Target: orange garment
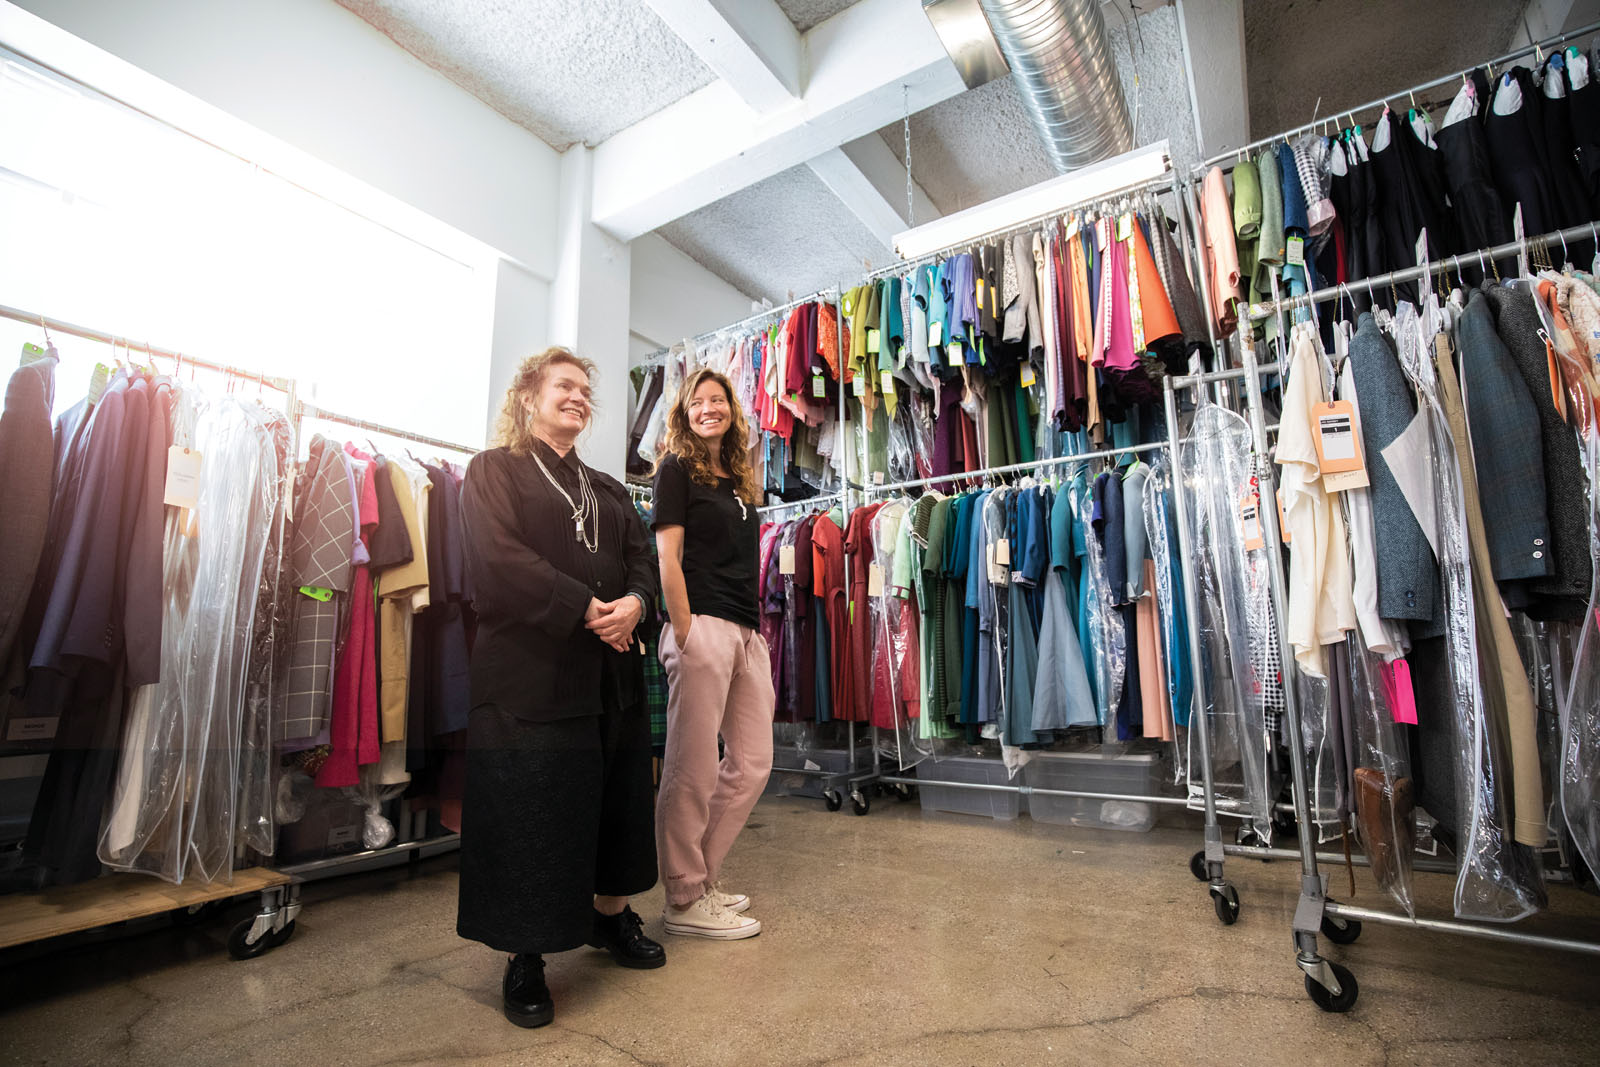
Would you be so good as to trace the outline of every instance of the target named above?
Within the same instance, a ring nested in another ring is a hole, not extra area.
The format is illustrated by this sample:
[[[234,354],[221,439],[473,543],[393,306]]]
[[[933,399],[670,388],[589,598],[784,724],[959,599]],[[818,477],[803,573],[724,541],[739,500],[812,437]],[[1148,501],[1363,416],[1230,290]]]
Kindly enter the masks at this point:
[[[1087,268],[1082,243],[1082,231],[1070,239],[1068,247],[1068,281],[1071,288],[1070,304],[1072,319],[1070,326],[1073,354],[1082,362],[1088,363],[1093,336]]]
[[[819,306],[818,341],[820,353],[831,372],[835,381],[839,380],[840,373],[838,317],[832,304],[823,301]],[[847,366],[844,371],[844,383],[849,384],[853,379],[853,374]],[[847,350],[850,343],[849,325],[845,325],[844,346]]]
[[[1239,261],[1231,206],[1224,176],[1220,168],[1213,166],[1204,179],[1201,212],[1203,233],[1211,280],[1211,297],[1219,338],[1231,335],[1237,327],[1238,306],[1241,301]]]
[[[1136,224],[1133,228],[1134,252],[1140,303],[1142,309],[1144,339],[1147,348],[1157,341],[1171,337],[1181,337],[1182,332],[1178,324],[1169,297],[1163,284],[1141,227]]]
[[[1600,390],[1587,349],[1580,344],[1568,318],[1561,306],[1557,284],[1548,281],[1539,281],[1538,295],[1551,315],[1555,328],[1555,336],[1546,340],[1547,357],[1554,404],[1564,420],[1570,421],[1568,399],[1576,412],[1578,427],[1586,434],[1593,418],[1600,417]]]

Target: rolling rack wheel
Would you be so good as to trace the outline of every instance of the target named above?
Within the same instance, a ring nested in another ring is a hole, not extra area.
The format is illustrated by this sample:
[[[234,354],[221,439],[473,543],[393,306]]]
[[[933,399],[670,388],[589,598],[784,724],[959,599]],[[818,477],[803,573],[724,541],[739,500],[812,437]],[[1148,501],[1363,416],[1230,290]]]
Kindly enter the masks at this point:
[[[830,788],[824,788],[823,795],[826,809],[831,812],[837,812],[842,808],[843,800],[843,796],[837,791]]]
[[[272,947],[276,948],[287,942],[294,934],[296,927],[296,920],[290,920],[283,928],[272,933],[270,936],[272,940]]]
[[[253,916],[239,921],[232,929],[227,940],[227,946],[230,953],[236,960],[247,960],[261,956],[276,946],[278,942],[270,929],[259,935],[255,941],[250,941],[250,937],[259,917]]]
[[[915,798],[915,787],[905,784],[896,784],[893,788],[894,795],[897,801],[902,802],[908,802]]]
[[[1218,886],[1211,886],[1211,895],[1217,917],[1222,924],[1231,926],[1237,922],[1240,910],[1240,904],[1237,890],[1229,883],[1225,882]]]
[[[858,790],[854,790],[851,795],[852,803],[852,809],[855,815],[860,816],[866,816],[870,810],[870,800],[867,795]]]
[[[1341,988],[1337,995],[1308,974],[1304,979],[1307,994],[1324,1012],[1337,1013],[1348,1012],[1356,1003],[1359,993],[1359,988],[1353,974],[1340,964],[1329,961],[1324,961],[1337,980]]]
[[[1335,944],[1345,945],[1354,943],[1360,936],[1363,926],[1359,921],[1346,919],[1324,914],[1320,927],[1322,935]]]
[[[1202,882],[1210,881],[1206,864],[1204,851],[1200,850],[1193,854],[1189,863],[1189,869],[1196,880]]]

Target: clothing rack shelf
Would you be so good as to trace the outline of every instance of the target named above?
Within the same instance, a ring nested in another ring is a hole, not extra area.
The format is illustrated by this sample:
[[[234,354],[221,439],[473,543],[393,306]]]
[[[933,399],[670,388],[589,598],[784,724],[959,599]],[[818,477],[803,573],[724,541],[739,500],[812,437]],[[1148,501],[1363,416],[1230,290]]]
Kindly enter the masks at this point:
[[[1352,116],[1389,106],[1391,100],[1396,100],[1456,83],[1481,68],[1501,68],[1527,57],[1561,49],[1567,42],[1600,32],[1600,20],[1511,51],[1499,57],[1373,100],[1354,108],[1341,109],[1321,119],[1213,156],[1196,165],[1195,172],[1202,173],[1214,165],[1229,168],[1230,164],[1257,150],[1328,127],[1329,122],[1337,123],[1340,116]]]
[[[479,448],[412,432],[380,423],[340,413],[310,403],[301,403],[296,414],[303,419],[316,419],[429,446],[471,455],[479,452]]]
[[[836,300],[839,295],[838,287],[832,287],[753,313],[747,317],[686,339],[685,343],[696,344],[714,339],[719,336],[735,332],[746,326],[763,321],[773,316],[780,316],[805,304],[832,299]],[[652,367],[661,365],[672,346],[659,348],[635,366]]]

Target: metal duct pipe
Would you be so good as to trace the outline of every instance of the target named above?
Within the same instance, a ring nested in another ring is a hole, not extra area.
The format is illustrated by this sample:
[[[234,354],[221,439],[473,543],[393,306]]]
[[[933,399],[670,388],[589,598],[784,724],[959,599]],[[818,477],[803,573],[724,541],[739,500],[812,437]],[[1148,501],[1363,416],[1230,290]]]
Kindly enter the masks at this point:
[[[1100,0],[978,0],[1057,170],[1063,173],[1133,149],[1133,136],[1130,116],[1113,60]]]

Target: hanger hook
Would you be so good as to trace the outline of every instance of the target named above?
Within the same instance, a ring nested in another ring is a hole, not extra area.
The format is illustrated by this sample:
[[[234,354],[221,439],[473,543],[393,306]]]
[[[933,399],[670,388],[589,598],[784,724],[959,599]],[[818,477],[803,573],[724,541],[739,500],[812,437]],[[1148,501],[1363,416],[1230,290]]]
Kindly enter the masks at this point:
[[[47,347],[54,346],[49,329],[44,316],[41,312],[38,319],[46,341]]]
[[[1488,272],[1485,262],[1485,258],[1484,251],[1480,248],[1478,251],[1478,256],[1480,263],[1480,270],[1483,274],[1486,281]]]
[[[1563,248],[1563,268],[1570,257],[1565,236],[1564,230],[1557,232]]]

